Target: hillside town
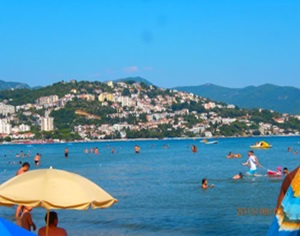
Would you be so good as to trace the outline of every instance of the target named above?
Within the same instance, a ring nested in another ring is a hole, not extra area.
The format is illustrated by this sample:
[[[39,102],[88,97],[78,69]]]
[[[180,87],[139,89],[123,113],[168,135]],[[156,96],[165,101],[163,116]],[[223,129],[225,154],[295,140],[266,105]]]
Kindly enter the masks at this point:
[[[86,121],[69,128],[82,140],[121,139],[134,138],[129,133],[146,130],[155,132],[163,126],[169,131],[176,131],[180,130],[179,137],[202,137],[209,138],[219,136],[242,136],[265,135],[299,135],[299,129],[283,126],[291,119],[300,120],[300,115],[279,114],[273,111],[267,111],[274,115],[271,120],[260,122],[254,121],[251,112],[239,108],[232,104],[223,104],[189,93],[173,90],[168,90],[137,82],[130,83],[124,82],[107,82],[106,86],[110,87],[110,92],[98,88],[92,89],[93,93],[88,93],[87,90],[78,88],[77,81],[73,80],[68,82],[75,87],[61,97],[57,94],[39,97],[32,102],[15,106],[10,105],[10,100],[3,100],[0,104],[1,119],[0,124],[0,138],[5,141],[25,141],[39,139],[44,139],[43,134],[55,131],[59,132],[55,117],[52,116],[53,112],[63,110],[70,101],[79,100],[85,103],[96,102],[98,107],[106,107],[113,111],[106,114],[94,114],[80,107],[74,107],[75,115]],[[234,124],[240,124],[243,129],[233,134],[224,134],[224,127],[229,127]],[[228,114],[242,110],[242,116],[232,115],[224,116],[224,110]],[[102,116],[106,116],[109,120],[118,122],[101,122]],[[59,142],[63,140],[50,138],[50,139]],[[133,123],[127,120],[134,117]],[[158,138],[167,138],[168,136],[161,136]],[[264,111],[258,108],[259,113]],[[63,81],[62,86],[67,83]],[[37,134],[42,134],[38,138]]]

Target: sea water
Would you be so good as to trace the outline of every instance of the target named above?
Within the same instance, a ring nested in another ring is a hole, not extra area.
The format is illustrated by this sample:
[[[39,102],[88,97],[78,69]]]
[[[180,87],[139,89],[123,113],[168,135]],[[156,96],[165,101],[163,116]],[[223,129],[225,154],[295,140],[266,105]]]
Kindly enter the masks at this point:
[[[271,178],[266,175],[268,169],[276,170],[277,166],[286,167],[292,170],[300,164],[300,154],[293,154],[296,150],[300,151],[299,137],[255,137],[251,138],[219,138],[217,144],[208,145],[201,143],[200,139],[148,140],[52,144],[12,145],[0,145],[0,183],[14,176],[20,166],[19,161],[31,163],[31,170],[51,167],[77,173],[93,181],[119,201],[110,208],[83,211],[73,210],[57,210],[59,218],[59,226],[64,227],[70,236],[107,235],[260,235],[265,235],[274,217],[274,210],[283,178]],[[274,146],[270,149],[260,150],[253,150],[263,167],[258,169],[259,177],[246,177],[240,180],[232,180],[233,176],[240,172],[244,173],[249,169],[241,164],[247,160],[247,152],[252,144],[262,140],[266,141]],[[32,217],[38,228],[45,224],[44,220],[45,210],[40,207],[32,210]],[[14,222],[15,207],[11,208],[0,206],[0,216]],[[209,184],[214,184],[214,188],[202,190],[201,185],[202,178],[207,178]],[[34,164],[33,158],[36,153],[41,153],[41,164],[37,168]],[[226,155],[230,152],[243,154],[241,158],[227,159]],[[134,152],[134,145],[139,145],[142,150],[138,155]],[[195,145],[199,148],[197,153],[191,152],[191,145]],[[67,146],[69,150],[69,157],[65,158],[63,152]],[[22,151],[28,156],[16,158],[16,154]],[[99,151],[98,155],[89,151],[97,147]],[[287,151],[288,147],[292,147],[292,152]],[[87,148],[89,153],[84,153]]]

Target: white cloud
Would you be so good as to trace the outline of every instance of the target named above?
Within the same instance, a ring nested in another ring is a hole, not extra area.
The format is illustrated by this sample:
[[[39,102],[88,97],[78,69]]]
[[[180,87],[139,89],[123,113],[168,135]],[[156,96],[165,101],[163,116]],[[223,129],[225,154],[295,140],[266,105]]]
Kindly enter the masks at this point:
[[[124,71],[126,73],[134,73],[139,71],[139,68],[136,66],[131,66],[124,68],[123,72]]]

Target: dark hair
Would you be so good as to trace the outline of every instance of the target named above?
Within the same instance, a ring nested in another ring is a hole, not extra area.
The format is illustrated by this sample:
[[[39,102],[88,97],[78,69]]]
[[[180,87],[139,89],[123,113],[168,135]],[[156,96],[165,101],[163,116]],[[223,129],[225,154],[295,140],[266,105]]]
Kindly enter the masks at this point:
[[[254,151],[252,150],[247,151],[251,153],[254,154]]]
[[[29,169],[30,165],[28,162],[24,162],[22,165],[22,167],[28,166]]]
[[[286,167],[284,167],[283,170],[288,170],[288,168]]]
[[[243,178],[243,174],[244,173],[240,172],[239,173],[240,178]]]
[[[57,213],[53,211],[52,211],[50,212],[49,213],[49,225],[54,223],[54,222],[58,217],[57,218]],[[46,212],[45,219],[46,224],[47,222],[47,214]]]
[[[204,178],[202,180],[202,184],[204,184],[204,182],[208,179]]]

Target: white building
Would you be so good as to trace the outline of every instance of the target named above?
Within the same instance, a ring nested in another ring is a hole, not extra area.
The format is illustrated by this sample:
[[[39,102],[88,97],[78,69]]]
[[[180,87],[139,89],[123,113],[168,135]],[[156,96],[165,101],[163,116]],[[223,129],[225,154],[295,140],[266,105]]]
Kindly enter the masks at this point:
[[[52,117],[41,117],[41,131],[52,131],[54,128],[54,118]]]
[[[29,125],[22,124],[20,125],[19,126],[19,131],[22,132],[27,132],[31,130],[29,129],[31,129]]]
[[[0,113],[5,116],[7,116],[9,114],[14,114],[15,112],[15,107],[11,105],[7,105],[3,103],[0,103]]]
[[[204,104],[203,105],[206,110],[212,109],[216,107],[216,104],[213,102],[209,102]]]
[[[37,99],[36,99],[35,103],[38,105],[45,106],[52,106],[56,105],[59,99],[60,98],[56,95],[51,95],[49,96],[41,97]]]
[[[2,120],[0,120],[0,133],[5,134],[11,134],[12,130],[12,128],[11,124],[8,123]]]

